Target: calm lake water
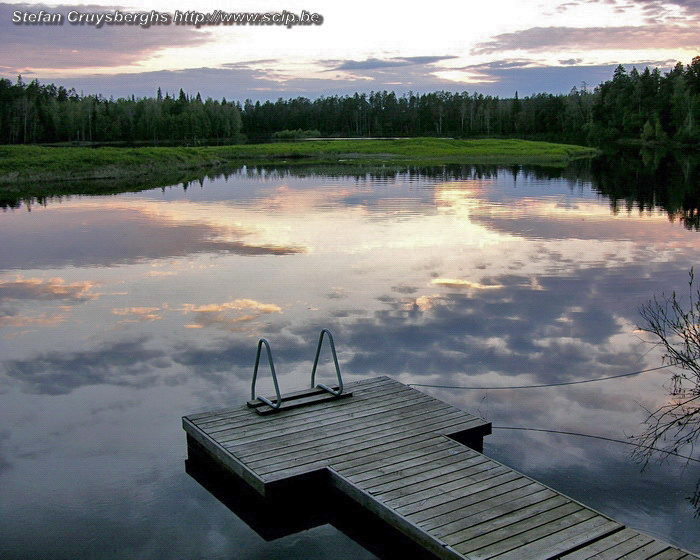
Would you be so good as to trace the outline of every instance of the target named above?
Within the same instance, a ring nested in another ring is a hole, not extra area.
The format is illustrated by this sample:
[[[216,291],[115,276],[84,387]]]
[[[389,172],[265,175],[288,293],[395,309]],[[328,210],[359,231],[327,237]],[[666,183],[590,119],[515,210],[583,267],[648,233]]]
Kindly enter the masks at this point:
[[[664,203],[662,178],[670,174],[621,173],[612,177],[605,162],[565,169],[466,167],[377,175],[247,168],[196,183],[116,196],[79,196],[29,206],[22,202],[0,213],[0,535],[1,558],[113,558],[368,559],[376,556],[328,522],[268,542],[185,472],[186,444],[180,416],[247,400],[257,338],[270,339],[283,391],[306,386],[319,329],[332,329],[346,381],[388,374],[405,383],[486,387],[555,383],[615,375],[660,365],[660,356],[635,331],[641,305],[654,295],[684,290],[700,244],[686,193]],[[700,464],[674,459],[644,469],[630,458],[631,447],[605,440],[497,428],[486,440],[485,453],[633,527],[700,553],[700,520],[690,502],[700,478]],[[502,427],[525,427],[577,432],[624,440],[640,432],[645,407],[653,409],[666,401],[664,370],[599,383],[535,389],[489,390],[422,389]],[[270,393],[271,383],[263,374],[261,390]],[[320,377],[332,379],[328,362]]]

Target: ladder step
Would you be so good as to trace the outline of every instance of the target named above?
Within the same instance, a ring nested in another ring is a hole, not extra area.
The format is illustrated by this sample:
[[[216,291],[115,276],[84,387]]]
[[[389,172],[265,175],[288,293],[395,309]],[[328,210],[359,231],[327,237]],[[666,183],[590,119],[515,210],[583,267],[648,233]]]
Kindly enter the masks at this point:
[[[281,395],[281,403],[280,407],[276,409],[271,407],[258,399],[252,400],[247,402],[247,406],[254,409],[259,415],[266,415],[274,412],[278,410],[286,410],[317,403],[346,398],[352,396],[352,392],[344,392],[337,396],[330,393],[324,389],[316,387],[317,388],[303,390]],[[268,399],[275,403],[276,396],[272,396]],[[337,385],[332,389],[337,390]]]

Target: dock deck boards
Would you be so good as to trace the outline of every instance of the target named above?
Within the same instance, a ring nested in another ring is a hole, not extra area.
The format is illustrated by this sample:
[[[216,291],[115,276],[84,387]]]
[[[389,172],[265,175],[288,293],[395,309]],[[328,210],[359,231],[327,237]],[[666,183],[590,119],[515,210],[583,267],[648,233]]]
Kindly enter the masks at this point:
[[[580,560],[690,560],[699,558],[631,529],[458,442],[473,442],[475,448],[491,430],[491,424],[385,376],[346,384],[351,398],[319,402],[263,416],[246,405],[184,417],[183,426],[189,435],[223,465],[238,475],[262,495],[302,477],[324,472],[329,483],[440,558],[479,560],[553,559]]]

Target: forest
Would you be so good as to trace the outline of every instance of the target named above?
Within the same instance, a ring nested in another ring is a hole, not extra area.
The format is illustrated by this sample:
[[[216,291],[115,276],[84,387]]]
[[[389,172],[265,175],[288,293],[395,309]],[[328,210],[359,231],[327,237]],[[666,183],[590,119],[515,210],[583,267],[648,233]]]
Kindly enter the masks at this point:
[[[564,94],[541,93],[523,97],[502,98],[474,93],[441,91],[422,94],[401,94],[384,91],[341,96],[323,96],[313,99],[302,97],[261,102],[202,99],[199,93],[191,97],[181,90],[177,96],[158,91],[154,98],[106,98],[100,95],[81,95],[64,87],[31,81],[0,79],[0,144],[17,144],[71,142],[175,143],[195,145],[241,141],[241,132],[252,141],[274,138],[305,137],[312,131],[326,137],[380,137],[441,136],[465,138],[490,136],[541,139],[595,145],[621,140],[632,140],[653,143],[693,144],[700,140],[700,59],[698,55],[688,66],[680,63],[664,74],[658,68],[628,71],[621,65],[616,68],[611,79],[590,90],[585,84]]]

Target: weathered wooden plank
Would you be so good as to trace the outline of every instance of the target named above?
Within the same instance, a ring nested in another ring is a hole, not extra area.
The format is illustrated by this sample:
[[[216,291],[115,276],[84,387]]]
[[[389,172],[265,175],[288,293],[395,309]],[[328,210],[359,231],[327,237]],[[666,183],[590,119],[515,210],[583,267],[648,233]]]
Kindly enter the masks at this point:
[[[478,464],[473,467],[456,471],[443,475],[400,487],[381,494],[373,494],[383,501],[390,502],[405,497],[412,496],[425,490],[432,489],[443,484],[457,483],[463,485],[470,483],[474,483],[491,478],[499,474],[504,474],[508,472],[507,468],[486,461]]]
[[[320,395],[329,395],[330,393],[325,389],[318,387],[314,387],[291,392],[286,392],[281,395],[283,401],[287,401],[304,400],[304,399]],[[254,400],[247,400],[246,405],[250,408],[264,408],[268,405],[258,397]],[[269,395],[265,397],[274,403],[276,399],[276,395]],[[339,388],[338,384],[331,387],[336,393]],[[345,389],[342,393],[345,394]]]
[[[430,499],[422,501],[406,506],[398,508],[398,511],[417,524],[422,526],[435,518],[450,519],[446,516],[463,508],[467,508],[475,514],[499,504],[510,499],[516,499],[542,491],[542,486],[525,477],[520,477],[480,492],[472,493],[456,498],[451,494],[439,494]]]
[[[228,421],[234,426],[239,425],[244,429],[250,426],[265,426],[275,423],[283,423],[292,419],[307,418],[319,418],[336,414],[338,409],[350,406],[360,406],[366,409],[375,405],[377,399],[381,400],[395,395],[410,393],[410,389],[400,384],[389,382],[381,382],[369,386],[352,388],[348,388],[353,398],[349,401],[334,401],[318,404],[310,404],[302,410],[294,410],[284,411],[271,417],[263,418],[253,414],[249,414],[243,419],[241,414],[230,419],[224,418],[213,420],[201,426],[204,428],[211,429],[222,426]]]
[[[579,523],[596,515],[575,503],[566,501],[528,516],[528,510],[521,514],[514,512],[512,516],[514,520],[512,523],[506,523],[491,530],[486,527],[482,532],[466,530],[445,536],[441,539],[461,552],[470,554],[474,551],[490,549],[489,547],[498,546],[498,550],[493,555],[500,554],[517,547],[527,542],[535,536],[533,532],[536,528],[547,527],[547,532],[554,528],[552,523],[567,524]],[[522,537],[528,533],[531,537]]]
[[[205,412],[193,414],[186,416],[190,422],[198,426],[200,422],[211,422],[216,421],[216,419],[228,417],[234,417],[242,414],[248,410],[247,406],[238,404],[234,406],[230,406]]]
[[[413,480],[423,480],[415,477],[434,476],[452,471],[455,464],[466,465],[483,462],[484,456],[464,448],[461,452],[457,449],[448,449],[434,453],[431,460],[427,462],[412,459],[401,464],[397,464],[398,468],[394,472],[382,473],[380,469],[377,469],[363,473],[367,477],[363,480],[350,479],[356,484],[372,493],[379,487],[385,488],[390,486],[399,487],[399,481],[409,483]]]
[[[339,395],[324,391],[324,392],[311,395],[307,397],[299,398],[291,400],[284,396],[281,397],[281,402],[279,407],[266,405],[268,404],[262,402],[262,406],[258,406],[254,404],[249,406],[259,415],[264,416],[272,414],[276,414],[285,411],[312,405],[324,404],[331,401],[335,401],[347,399],[354,394],[350,391],[345,391]],[[274,404],[276,404],[276,399],[268,399]]]
[[[560,512],[555,509],[490,533],[481,537],[454,545],[455,549],[468,556],[472,560],[485,560],[494,556],[501,555],[515,549],[521,549],[526,545],[543,537],[599,516],[573,502],[560,507]],[[520,554],[520,558],[528,558],[527,555]],[[601,517],[602,521],[607,522],[607,519]],[[562,515],[568,510],[568,514]]]
[[[457,414],[450,414],[444,419],[430,421],[423,423],[419,420],[412,426],[414,431],[397,436],[391,428],[387,428],[361,436],[344,440],[342,445],[332,442],[321,443],[307,449],[306,455],[300,456],[297,451],[276,457],[277,460],[264,466],[256,465],[256,471],[263,475],[267,475],[273,472],[296,467],[305,464],[331,460],[336,461],[343,461],[365,456],[376,446],[381,446],[388,442],[399,441],[406,443],[421,435],[425,434],[435,437],[436,430],[448,428],[466,428],[471,424]]]
[[[231,407],[225,407],[218,409],[187,415],[189,421],[199,426],[214,420],[215,417],[223,417],[230,414],[235,415],[248,412],[248,407],[244,404]],[[382,376],[368,379],[353,381],[345,384],[345,386],[355,389],[380,384],[401,384],[386,376]]]
[[[295,410],[283,411],[268,418],[262,418],[248,411],[246,418],[239,417],[234,424],[219,422],[206,431],[213,434],[228,432],[238,435],[248,434],[252,432],[274,432],[287,427],[302,425],[324,425],[336,418],[343,418],[352,419],[359,412],[365,413],[394,403],[404,401],[409,397],[420,397],[434,403],[439,403],[453,411],[458,411],[468,418],[475,417],[445,403],[427,395],[423,395],[409,388],[404,388],[400,391],[394,391],[390,393],[373,393],[371,402],[365,402],[356,392],[351,399],[327,403],[328,410],[315,410],[316,405],[311,406],[314,410]],[[489,433],[490,423],[479,419],[484,426],[484,433]],[[223,440],[222,434],[216,436]]]
[[[533,560],[547,560],[558,557],[561,553],[619,530],[621,525],[602,516],[599,515],[583,522],[559,531],[553,532],[521,547],[499,556],[499,560],[519,560],[526,558]]]
[[[479,472],[493,467],[490,461],[482,455],[476,455],[462,460],[459,456],[438,463],[432,469],[421,468],[416,472],[407,476],[395,478],[385,482],[378,480],[370,480],[365,483],[357,484],[364,490],[373,495],[389,495],[393,491],[424,483],[428,480],[432,483],[446,478],[465,477],[475,472]]]
[[[332,435],[339,436],[344,433],[356,431],[362,427],[379,422],[384,423],[395,421],[398,415],[402,415],[409,406],[413,410],[419,407],[428,412],[448,409],[438,401],[430,400],[411,395],[411,397],[392,399],[383,406],[375,409],[357,411],[352,415],[333,417],[320,424],[308,422],[304,424],[259,432],[244,433],[239,434],[235,431],[228,430],[217,435],[217,440],[226,445],[238,447],[236,454],[243,456],[250,449],[259,449],[270,440],[283,437],[291,444],[308,437],[315,438],[309,433],[318,434],[315,440],[324,435]]]
[[[490,509],[475,515],[471,515],[467,512],[465,517],[448,524],[431,529],[427,527],[421,526],[449,544],[455,544],[467,541],[488,533],[507,527],[523,520],[543,514],[551,510],[557,510],[556,516],[564,516],[561,506],[573,503],[559,495],[544,495],[540,496],[532,495],[527,498],[515,501],[511,509],[504,507]],[[579,508],[570,507],[570,511],[575,511]]]
[[[431,452],[426,451],[423,455],[416,457],[411,457],[403,461],[382,465],[355,475],[349,475],[344,471],[342,471],[345,476],[363,487],[370,483],[379,484],[390,482],[421,472],[432,470],[445,465],[452,461],[462,461],[472,457],[479,457],[477,453],[463,446],[456,445],[441,449],[431,448]]]
[[[355,483],[366,479],[368,475],[375,471],[389,473],[400,469],[402,463],[413,460],[419,461],[423,460],[430,461],[434,453],[439,453],[445,450],[453,450],[454,442],[445,437],[438,440],[421,441],[407,446],[403,445],[398,447],[388,448],[383,447],[372,454],[370,458],[355,461],[351,466],[336,468],[346,477],[352,479]]]
[[[236,455],[249,458],[261,454],[269,455],[270,450],[283,448],[327,438],[341,440],[345,436],[354,432],[360,432],[370,427],[383,426],[393,423],[395,432],[405,431],[400,427],[396,426],[404,417],[413,417],[413,413],[422,411],[427,416],[447,410],[449,408],[439,403],[422,399],[413,398],[387,404],[384,409],[358,412],[351,422],[346,419],[332,419],[321,426],[312,424],[267,433],[263,435],[238,438],[235,434],[227,435],[217,438],[222,444],[231,449],[235,448]]]
[[[329,468],[330,476],[330,483],[336,488],[365,508],[403,533],[439,558],[447,560],[464,560],[463,556],[428,533],[421,530],[394,510],[387,507],[370,495],[359,488],[332,468]]]
[[[311,468],[316,468],[320,465],[327,465],[334,464],[338,461],[357,458],[363,455],[370,454],[373,447],[386,441],[391,441],[395,436],[383,432],[371,435],[379,435],[379,439],[371,438],[363,439],[350,446],[340,447],[328,450],[318,455],[316,460],[311,460],[309,456],[299,457],[292,460],[288,460],[283,463],[278,463],[261,468],[256,467],[256,471],[267,481],[272,482],[287,477],[306,472]],[[432,425],[435,427],[451,427],[462,428],[466,426],[459,417],[446,420],[442,420]],[[412,441],[416,436],[407,435],[403,438],[404,442]],[[428,426],[423,426],[416,430],[429,432]]]
[[[258,429],[266,430],[283,425],[295,425],[298,421],[305,422],[319,423],[326,419],[355,410],[368,410],[382,404],[385,400],[403,395],[412,394],[410,389],[395,386],[391,384],[384,384],[361,392],[354,390],[351,399],[347,400],[332,401],[325,403],[310,405],[303,410],[288,410],[269,417],[261,417],[255,414],[247,407],[244,413],[231,418],[225,417],[199,426],[204,430],[214,434],[234,429],[241,430],[243,433]]]
[[[452,538],[458,542],[472,538],[474,531],[481,533],[490,531],[553,508],[567,503],[567,499],[546,488],[542,488],[539,492],[534,493],[518,498],[511,499],[513,496],[501,496],[500,502],[493,506],[479,511],[472,505],[454,511],[419,525],[439,537]]]
[[[253,423],[266,424],[270,420],[251,413],[251,409],[244,404],[233,409],[224,409],[210,417],[206,417],[195,420],[196,425],[204,429],[228,423],[233,426]],[[350,387],[353,391],[353,402],[370,399],[372,394],[380,391],[387,392],[395,392],[406,388],[386,378],[366,385],[357,385]],[[312,406],[303,411],[289,411],[279,416],[286,418],[309,414],[330,414],[338,403],[325,403],[324,405]]]
[[[188,420],[192,423],[199,423],[200,421],[204,421],[208,418],[212,418],[225,415],[238,413],[246,409],[247,407],[241,404],[233,406],[225,407],[204,412],[187,415]]]
[[[396,439],[385,441],[381,444],[371,444],[369,448],[363,449],[355,458],[334,459],[333,463],[335,470],[352,473],[356,469],[371,469],[385,461],[391,461],[401,457],[404,453],[408,456],[423,453],[428,449],[442,445],[451,445],[453,441],[444,436],[437,436],[432,432],[428,431],[409,438]]]
[[[626,528],[611,535],[605,537],[574,551],[561,556],[561,560],[588,560],[595,557],[595,555],[606,551],[615,546],[632,538],[639,536],[639,532]]]
[[[511,470],[505,469],[491,469],[488,476],[477,482],[461,479],[441,485],[439,492],[449,494],[454,497],[464,496],[470,492],[475,493],[494,487],[507,482],[522,478],[521,474]],[[385,500],[386,504],[398,510],[403,506],[419,502],[434,497],[436,493],[432,488],[423,491],[390,500]]]
[[[646,535],[638,533],[635,536],[625,541],[591,557],[591,559],[600,560],[618,560],[623,556],[640,548],[653,541],[654,539]]]
[[[649,556],[650,560],[680,560],[688,556],[685,552],[679,549],[675,548],[669,548],[669,549],[654,555],[650,557]]]
[[[467,505],[474,505],[480,502],[495,498],[505,493],[514,492],[523,487],[535,484],[529,479],[520,475],[513,479],[495,484],[488,488],[480,490],[474,490],[470,487],[468,491],[461,492],[457,490],[444,491],[444,486],[439,494],[431,496],[408,505],[401,506],[397,508],[402,514],[418,522],[455,510]],[[528,489],[531,493],[539,490],[539,486],[535,489]]]
[[[667,543],[655,540],[645,545],[638,549],[623,556],[620,560],[647,560],[651,557],[671,548]]]
[[[246,445],[243,452],[239,452],[240,447],[223,444],[246,462],[257,467],[265,467],[273,464],[307,457],[317,450],[321,451],[329,448],[352,447],[354,444],[392,434],[399,439],[403,436],[410,437],[411,433],[410,428],[422,424],[424,420],[436,424],[444,419],[448,421],[463,422],[463,417],[457,413],[450,413],[443,416],[443,409],[432,410],[423,414],[421,405],[411,405],[393,415],[387,413],[386,420],[367,425],[361,430],[354,429],[345,431],[336,437],[328,434],[321,438],[308,438],[309,434],[285,445],[284,438],[270,442],[263,451],[258,451],[251,447]],[[392,419],[401,421],[405,430],[398,430],[394,427]]]
[[[401,435],[401,440],[394,434],[374,440],[374,436],[384,435],[380,432],[373,434],[372,440],[365,438],[360,440],[364,448],[359,454],[352,453],[344,457],[335,458],[333,463],[335,468],[344,472],[348,469],[357,467],[361,470],[373,468],[384,461],[385,453],[389,460],[404,449],[408,452],[430,445],[438,446],[442,445],[455,446],[455,441],[445,434],[463,433],[475,428],[480,429],[479,419],[463,420],[462,416],[449,414],[429,425],[419,420],[408,426],[409,430]]]
[[[264,434],[257,442],[254,438],[244,436],[240,439],[232,439],[236,436],[230,436],[225,439],[217,438],[219,442],[237,455],[251,461],[257,460],[256,455],[262,455],[269,457],[281,454],[271,452],[277,449],[281,449],[287,453],[291,453],[295,448],[304,449],[310,448],[307,443],[327,442],[331,441],[342,442],[349,438],[356,437],[358,433],[371,429],[376,430],[389,427],[393,422],[402,421],[406,423],[419,417],[419,412],[424,409],[426,417],[433,418],[444,414],[447,409],[434,405],[425,412],[426,404],[421,402],[409,401],[402,403],[395,403],[393,410],[388,410],[376,417],[365,415],[355,421],[341,421],[328,424],[323,427],[313,425],[299,426],[292,429],[288,432],[282,429],[279,433]],[[394,428],[394,432],[408,431]]]

